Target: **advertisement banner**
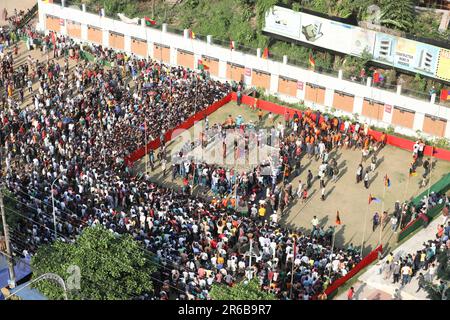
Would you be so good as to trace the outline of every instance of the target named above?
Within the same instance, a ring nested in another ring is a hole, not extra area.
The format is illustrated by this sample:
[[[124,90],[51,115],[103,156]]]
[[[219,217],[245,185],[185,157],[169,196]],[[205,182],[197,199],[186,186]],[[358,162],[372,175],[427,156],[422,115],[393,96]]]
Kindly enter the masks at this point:
[[[449,81],[450,77],[450,50],[392,35],[362,28],[309,14],[275,6],[266,13],[264,31],[327,49],[360,57],[365,50],[373,56],[373,60],[394,67],[416,73]]]
[[[439,48],[434,46],[402,38],[398,38],[395,53],[394,62],[394,66],[400,68],[423,74],[429,76],[434,76],[436,72],[438,56],[439,56]]]
[[[376,37],[373,55],[374,60],[392,65],[394,62],[394,54],[396,46],[396,37],[386,34],[377,32]]]
[[[450,50],[448,49],[440,49],[440,51],[438,59],[438,64],[436,72],[436,76],[441,79],[448,81],[450,81]]]
[[[301,23],[301,18],[300,13],[296,12],[292,10],[276,6],[266,12],[265,23],[265,31],[271,32],[294,39],[300,39]]]
[[[350,47],[350,53],[357,56],[361,56],[364,51],[370,54],[373,54],[373,50],[375,43],[376,34],[372,31],[359,28],[353,28],[352,33],[352,43]]]

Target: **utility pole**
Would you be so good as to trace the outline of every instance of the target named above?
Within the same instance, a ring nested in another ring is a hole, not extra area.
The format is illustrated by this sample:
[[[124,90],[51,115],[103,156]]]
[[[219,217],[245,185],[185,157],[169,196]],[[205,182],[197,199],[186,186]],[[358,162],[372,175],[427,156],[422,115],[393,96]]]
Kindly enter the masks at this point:
[[[6,244],[6,249],[8,265],[10,280],[9,286],[11,289],[15,288],[16,284],[15,276],[14,267],[12,256],[11,246],[10,245],[9,232],[6,218],[3,199],[3,195],[0,189],[0,210],[2,219],[4,235]]]

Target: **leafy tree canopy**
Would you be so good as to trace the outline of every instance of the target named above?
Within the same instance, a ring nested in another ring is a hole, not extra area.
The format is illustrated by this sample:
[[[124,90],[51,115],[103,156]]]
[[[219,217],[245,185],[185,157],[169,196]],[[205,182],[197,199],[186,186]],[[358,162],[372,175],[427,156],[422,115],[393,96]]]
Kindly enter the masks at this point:
[[[75,274],[70,267],[77,266],[80,271],[80,289],[69,290],[69,299],[111,300],[128,299],[153,290],[151,275],[155,268],[145,256],[140,244],[129,235],[116,235],[102,226],[87,227],[73,245],[59,240],[51,245],[40,247],[31,262],[34,278],[44,273],[55,273],[62,277],[68,285],[76,283]],[[36,288],[50,299],[63,299],[62,290],[56,283],[46,280],[35,283]]]
[[[242,281],[236,284],[232,287],[227,286],[222,284],[213,284],[210,293],[211,297],[215,300],[275,300],[275,296],[272,294],[261,290],[261,286],[259,284],[258,279],[255,278],[249,281]]]

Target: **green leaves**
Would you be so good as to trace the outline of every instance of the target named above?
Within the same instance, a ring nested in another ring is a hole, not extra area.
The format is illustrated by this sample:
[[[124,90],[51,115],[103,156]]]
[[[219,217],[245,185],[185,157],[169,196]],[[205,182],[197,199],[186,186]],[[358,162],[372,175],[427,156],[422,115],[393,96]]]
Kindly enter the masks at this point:
[[[143,293],[152,291],[152,283],[151,274],[156,269],[145,255],[139,243],[129,235],[116,236],[102,226],[87,227],[73,245],[58,241],[50,246],[41,247],[33,258],[31,264],[34,271],[33,279],[44,273],[51,272],[58,274],[66,281],[70,275],[66,270],[71,266],[78,266],[81,272],[80,285],[80,290],[69,292],[69,298],[79,300],[83,299],[106,300],[130,299]],[[37,288],[50,299],[62,299],[62,290],[52,282],[45,280],[36,284]]]
[[[401,31],[408,32],[411,30],[414,24],[415,18],[414,0],[385,0],[381,2],[381,18],[380,23],[388,27],[396,29]]]
[[[275,296],[273,294],[263,291],[262,291],[257,278],[255,278],[249,281],[243,281],[234,285],[233,287],[221,284],[213,284],[210,294],[213,300],[275,300]]]

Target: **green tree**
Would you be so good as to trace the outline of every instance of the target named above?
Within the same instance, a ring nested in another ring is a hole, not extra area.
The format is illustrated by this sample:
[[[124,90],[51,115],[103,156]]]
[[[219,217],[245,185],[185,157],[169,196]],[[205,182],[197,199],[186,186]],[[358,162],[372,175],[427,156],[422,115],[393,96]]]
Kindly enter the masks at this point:
[[[129,299],[143,293],[149,292],[153,290],[151,275],[156,269],[145,256],[139,242],[135,241],[130,235],[122,235],[118,236],[101,226],[87,227],[73,245],[59,240],[51,245],[40,247],[31,262],[34,278],[44,273],[52,272],[60,275],[63,279],[70,280],[69,276],[74,274],[67,270],[72,266],[77,266],[80,271],[80,290],[69,290],[69,299],[80,300],[84,299],[97,300],[117,300]],[[43,280],[35,284],[36,288],[50,299],[62,299],[62,289],[51,281]]]
[[[258,279],[255,278],[249,281],[242,281],[236,284],[232,287],[227,286],[222,284],[213,284],[211,289],[210,294],[213,300],[275,300],[275,296],[273,294],[263,291],[258,283]]]
[[[385,26],[396,29],[401,31],[408,32],[413,28],[415,21],[415,0],[383,0],[381,3],[381,18],[380,23]]]
[[[428,294],[428,298],[432,300],[441,300],[450,298],[450,288],[449,284],[450,278],[450,271],[449,260],[450,258],[448,249],[445,249],[439,253],[438,252],[437,259],[438,266],[437,271],[437,278],[442,281],[443,281],[443,285],[438,285],[428,282],[427,281],[425,285],[425,289]]]

